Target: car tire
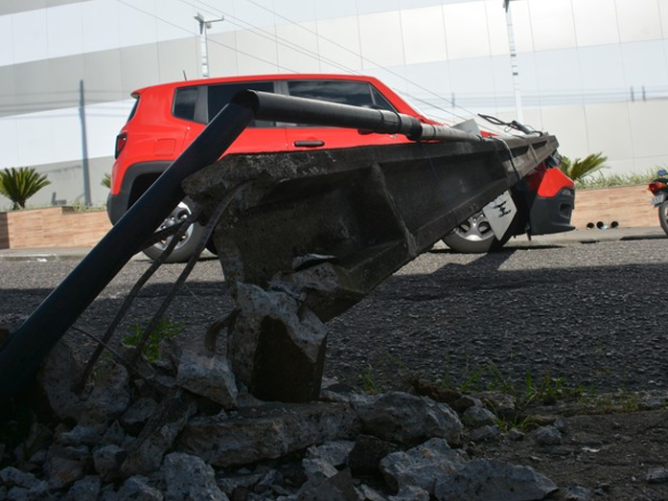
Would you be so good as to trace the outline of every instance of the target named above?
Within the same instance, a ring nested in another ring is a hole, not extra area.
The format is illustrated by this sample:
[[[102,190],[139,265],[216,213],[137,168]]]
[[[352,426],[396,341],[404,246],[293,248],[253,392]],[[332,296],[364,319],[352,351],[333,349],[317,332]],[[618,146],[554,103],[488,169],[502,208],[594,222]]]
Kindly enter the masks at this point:
[[[206,244],[206,248],[209,252],[215,256],[219,255],[218,254],[214,241],[213,242],[213,237],[210,237]]]
[[[512,235],[510,228],[506,233],[502,239],[497,239],[487,219],[483,213],[479,212],[455,228],[452,232],[445,236],[442,240],[449,248],[458,253],[469,253],[476,254],[492,252],[499,250],[506,244]]]
[[[195,223],[190,226],[181,240],[176,246],[165,262],[168,263],[176,263],[185,262],[189,260],[195,252],[198,244],[202,238],[205,230],[203,226],[197,223]],[[167,228],[190,216],[192,202],[185,198],[172,212],[169,217],[164,220],[158,230]],[[145,255],[154,260],[158,259],[165,249],[169,244],[173,237],[169,237],[164,240],[148,248],[143,251]]]

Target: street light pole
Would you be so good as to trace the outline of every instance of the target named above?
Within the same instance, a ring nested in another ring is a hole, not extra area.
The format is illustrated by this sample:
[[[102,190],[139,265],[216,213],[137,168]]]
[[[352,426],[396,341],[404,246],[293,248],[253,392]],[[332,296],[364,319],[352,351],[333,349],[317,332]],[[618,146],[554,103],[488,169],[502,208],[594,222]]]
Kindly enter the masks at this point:
[[[511,66],[516,112],[516,118],[518,122],[523,123],[523,110],[521,90],[519,76],[519,69],[517,61],[517,54],[512,16],[510,9],[510,0],[503,0],[506,14],[506,20],[508,36]]]
[[[209,64],[208,49],[207,30],[211,28],[212,23],[219,22],[224,20],[224,16],[214,19],[206,20],[202,14],[198,12],[194,19],[198,21],[199,25],[201,50],[202,56],[201,55],[202,77],[207,79],[209,76]]]

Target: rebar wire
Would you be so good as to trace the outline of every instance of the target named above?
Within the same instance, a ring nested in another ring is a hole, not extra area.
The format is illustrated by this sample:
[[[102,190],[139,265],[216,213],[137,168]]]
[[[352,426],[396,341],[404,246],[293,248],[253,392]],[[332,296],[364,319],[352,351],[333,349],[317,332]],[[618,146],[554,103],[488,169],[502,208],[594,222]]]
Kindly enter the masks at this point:
[[[177,223],[166,228],[162,230],[156,232],[148,239],[141,245],[140,252],[171,236],[178,232],[187,220],[182,220]]]
[[[83,389],[99,357],[105,348],[108,348],[108,343],[120,323],[129,309],[141,289],[162,264],[164,263],[188,229],[200,215],[202,210],[200,206],[195,205],[188,217],[180,223],[180,227],[162,254],[156,259],[135,284],[119,309],[116,315],[108,327],[100,342],[91,356],[75,389],[77,393]]]
[[[143,351],[146,344],[150,336],[155,330],[175,296],[177,291],[185,281],[193,269],[199,258],[216,225],[229,205],[250,183],[246,182],[238,186],[224,197],[211,215],[204,229],[204,233],[191,257],[175,283],[163,301],[160,307],[143,333],[135,348],[131,361],[135,363]]]
[[[74,325],[70,328],[88,337],[98,343],[98,346],[102,346],[108,350],[117,360],[119,362],[129,370],[137,375],[154,389],[164,395],[165,393],[163,387],[154,383],[152,379],[154,374],[147,376],[141,373],[137,366],[133,364],[101,339],[93,334],[77,326]]]
[[[236,315],[235,310],[233,312],[213,322],[207,329],[205,339],[205,347],[210,356],[211,355],[215,354],[216,349],[217,339],[222,329],[229,326],[233,321]]]

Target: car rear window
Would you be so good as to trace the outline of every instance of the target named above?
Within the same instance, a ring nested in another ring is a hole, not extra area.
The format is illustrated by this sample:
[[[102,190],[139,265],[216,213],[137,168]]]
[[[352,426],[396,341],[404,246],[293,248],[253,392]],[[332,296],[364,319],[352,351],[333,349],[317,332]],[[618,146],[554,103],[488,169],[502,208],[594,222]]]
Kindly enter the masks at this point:
[[[136,95],[135,96],[135,101],[133,106],[127,119],[127,123],[128,122],[135,116],[138,105],[140,98],[140,96]]]
[[[175,95],[173,112],[173,116],[187,120],[194,120],[199,87],[194,87],[188,87],[178,88]]]
[[[372,86],[366,82],[333,80],[297,80],[293,81],[288,81],[288,91],[291,96],[321,100],[336,103],[394,111],[394,109],[386,99]]]
[[[245,89],[267,92],[274,92],[274,81],[269,81],[265,82],[251,82],[215,85],[208,85],[208,120],[210,121],[225,105],[229,103],[234,95],[238,92]],[[275,122],[257,120],[251,123],[250,127],[275,127]]]

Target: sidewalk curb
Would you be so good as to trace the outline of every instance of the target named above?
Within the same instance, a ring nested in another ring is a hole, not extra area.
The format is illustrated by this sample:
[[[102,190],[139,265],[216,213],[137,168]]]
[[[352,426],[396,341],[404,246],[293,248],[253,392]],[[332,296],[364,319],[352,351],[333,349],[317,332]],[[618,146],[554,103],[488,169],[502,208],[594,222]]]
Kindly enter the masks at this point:
[[[604,230],[576,230],[571,232],[558,234],[537,236],[530,240],[524,235],[512,239],[507,246],[512,247],[516,245],[534,245],[539,246],[547,244],[570,244],[577,243],[586,245],[609,241],[628,241],[668,239],[668,237],[659,226],[655,227],[620,228]],[[83,247],[64,247],[62,248],[36,249],[0,249],[0,262],[63,262],[80,261],[90,252],[91,248]],[[140,254],[135,255],[132,259],[149,259]]]

